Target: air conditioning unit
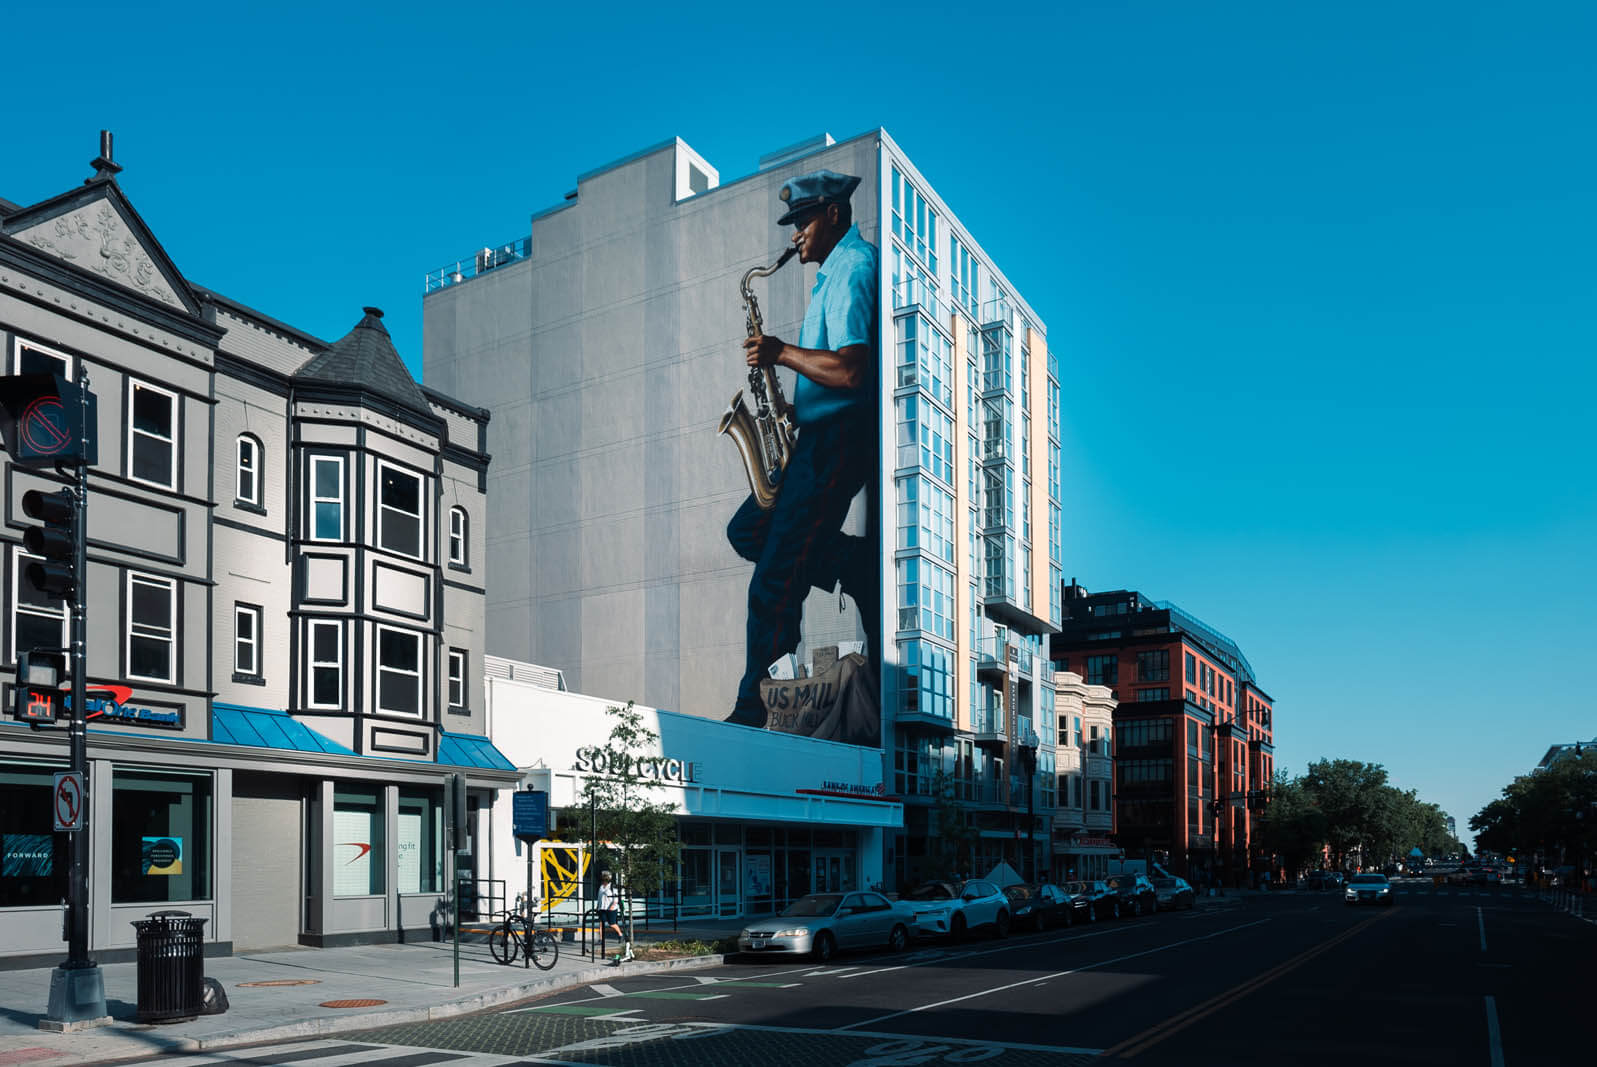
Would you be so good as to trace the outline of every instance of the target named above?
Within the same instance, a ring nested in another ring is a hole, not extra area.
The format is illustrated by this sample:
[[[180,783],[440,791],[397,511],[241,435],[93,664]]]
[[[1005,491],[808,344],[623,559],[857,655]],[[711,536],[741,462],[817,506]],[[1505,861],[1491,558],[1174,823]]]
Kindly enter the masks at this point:
[[[498,263],[496,250],[489,248],[484,248],[476,253],[476,271],[480,273],[493,269]]]

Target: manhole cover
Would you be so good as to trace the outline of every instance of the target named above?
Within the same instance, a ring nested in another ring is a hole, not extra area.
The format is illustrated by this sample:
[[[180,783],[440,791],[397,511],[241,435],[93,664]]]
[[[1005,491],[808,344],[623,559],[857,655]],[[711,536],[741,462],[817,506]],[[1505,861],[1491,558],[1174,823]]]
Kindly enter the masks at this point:
[[[236,983],[236,987],[283,987],[319,984],[321,980],[311,979],[280,979],[276,980],[264,980]]]
[[[320,1006],[328,1008],[360,1008],[377,1006],[387,1004],[387,1000],[366,998],[359,998],[355,999],[344,999],[321,1002]]]

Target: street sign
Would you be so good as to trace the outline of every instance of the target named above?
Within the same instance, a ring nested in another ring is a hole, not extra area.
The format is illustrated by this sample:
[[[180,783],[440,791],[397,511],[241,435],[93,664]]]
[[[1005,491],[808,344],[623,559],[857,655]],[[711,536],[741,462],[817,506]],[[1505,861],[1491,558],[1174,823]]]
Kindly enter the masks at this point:
[[[513,794],[513,832],[516,836],[537,838],[545,836],[548,832],[548,793],[541,791],[520,791]]]
[[[15,464],[26,466],[97,465],[97,397],[55,374],[31,373],[0,377],[0,432]]]
[[[80,772],[62,772],[54,775],[53,803],[54,827],[55,831],[81,831],[84,826],[84,774]]]

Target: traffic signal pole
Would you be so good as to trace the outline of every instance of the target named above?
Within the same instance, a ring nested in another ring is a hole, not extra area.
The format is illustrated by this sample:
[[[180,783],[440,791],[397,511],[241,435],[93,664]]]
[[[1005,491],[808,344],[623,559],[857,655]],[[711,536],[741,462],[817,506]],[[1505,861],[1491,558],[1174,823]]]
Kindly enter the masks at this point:
[[[71,715],[69,730],[69,757],[71,770],[83,776],[83,828],[71,833],[71,856],[67,904],[68,959],[52,971],[48,1011],[40,1029],[69,1030],[109,1023],[101,972],[89,955],[90,855],[90,833],[93,828],[92,783],[88,777],[86,726],[86,604],[88,463],[77,463],[73,493],[75,511],[73,561],[75,581],[70,627]],[[77,374],[84,432],[88,434],[88,375],[80,359]]]

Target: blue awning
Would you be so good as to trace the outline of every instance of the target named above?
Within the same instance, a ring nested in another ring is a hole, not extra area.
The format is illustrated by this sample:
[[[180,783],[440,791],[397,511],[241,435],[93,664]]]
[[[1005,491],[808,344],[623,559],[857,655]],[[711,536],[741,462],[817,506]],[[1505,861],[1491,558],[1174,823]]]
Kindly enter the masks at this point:
[[[300,723],[283,711],[248,707],[215,702],[212,706],[212,740],[221,743],[282,750],[355,756],[353,751]]]
[[[439,743],[437,762],[441,764],[499,770],[517,770],[516,765],[497,749],[489,739],[483,736],[444,732]]]

